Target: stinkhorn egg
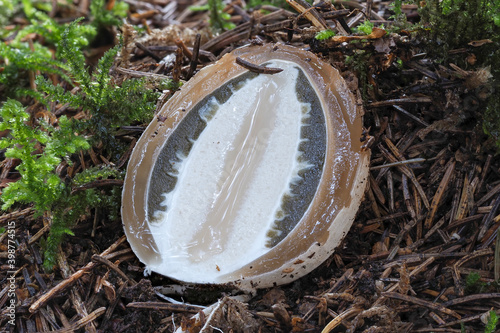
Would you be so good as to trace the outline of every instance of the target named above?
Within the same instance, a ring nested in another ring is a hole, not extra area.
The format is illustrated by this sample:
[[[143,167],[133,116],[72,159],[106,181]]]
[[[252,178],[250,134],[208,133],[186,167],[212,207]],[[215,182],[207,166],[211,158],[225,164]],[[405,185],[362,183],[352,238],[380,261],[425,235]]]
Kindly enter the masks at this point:
[[[123,193],[122,217],[126,234],[132,249],[147,269],[183,282],[220,284],[231,283],[242,288],[256,288],[288,283],[310,272],[329,257],[350,228],[363,196],[368,172],[369,151],[362,148],[362,115],[343,79],[335,69],[320,60],[313,54],[295,47],[278,44],[268,44],[261,46],[245,46],[225,55],[214,64],[204,68],[183,86],[164,106],[145,131],[134,149],[128,166]],[[249,70],[236,63],[237,57],[240,62],[253,64],[262,70]],[[282,68],[279,73],[264,68]]]

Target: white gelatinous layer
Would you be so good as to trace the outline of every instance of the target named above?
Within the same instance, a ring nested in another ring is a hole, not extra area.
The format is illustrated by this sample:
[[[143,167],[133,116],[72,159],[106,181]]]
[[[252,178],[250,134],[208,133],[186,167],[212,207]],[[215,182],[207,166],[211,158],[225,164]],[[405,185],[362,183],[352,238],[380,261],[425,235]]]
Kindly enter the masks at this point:
[[[299,162],[302,121],[310,108],[309,104],[302,103],[297,99],[296,84],[299,71],[295,63],[274,59],[268,66],[283,68],[283,72],[272,75],[261,75],[243,82],[242,86],[222,105],[218,105],[214,97],[200,113],[207,112],[207,125],[193,145],[187,157],[182,157],[175,170],[179,171],[177,183],[173,191],[164,194],[166,210],[155,212],[155,223],[148,223],[163,261],[156,267],[148,267],[154,271],[186,281],[199,280],[213,282],[218,276],[234,271],[270,250],[265,247],[267,238],[266,234],[276,219],[276,213],[280,210],[283,194],[290,194],[290,184],[297,179],[299,170],[308,167],[307,162]],[[215,115],[211,110],[217,108]],[[203,277],[198,276],[203,271]]]

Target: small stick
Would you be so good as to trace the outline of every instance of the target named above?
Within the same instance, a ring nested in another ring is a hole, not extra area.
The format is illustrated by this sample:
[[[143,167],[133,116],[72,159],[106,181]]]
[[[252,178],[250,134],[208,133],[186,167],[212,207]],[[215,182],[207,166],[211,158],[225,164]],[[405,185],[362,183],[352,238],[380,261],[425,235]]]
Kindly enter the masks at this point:
[[[464,303],[467,303],[478,300],[496,298],[500,298],[500,293],[486,293],[482,294],[475,294],[466,296],[461,298],[457,298],[444,303],[443,302],[443,306],[447,306],[446,307]]]
[[[165,75],[139,71],[127,69],[119,67],[118,67],[114,70],[122,74],[131,75],[129,76],[139,78],[147,76],[156,79],[170,79],[170,77]]]
[[[50,225],[45,225],[44,227],[39,230],[36,234],[29,239],[28,244],[31,245],[34,243],[50,229]]]
[[[397,167],[401,172],[405,174],[412,182],[416,188],[423,201],[424,205],[428,208],[430,206],[424,191],[413,173],[409,168],[404,165],[401,165]],[[395,163],[400,161],[393,155],[384,147],[380,144],[377,145],[383,155],[392,163]]]
[[[72,288],[69,292],[69,299],[78,315],[82,317],[87,317],[89,314],[87,309],[88,305],[84,302],[80,292],[78,288]],[[57,261],[63,277],[67,279],[71,277],[70,272],[70,268],[68,264],[67,259],[60,245],[58,247],[58,252]],[[98,333],[94,323],[91,320],[86,326],[85,331],[91,333]]]
[[[458,218],[456,217],[459,212],[460,207],[459,206],[461,202],[462,196],[463,193],[466,192],[464,182],[468,183],[467,175],[465,175],[465,179],[461,179],[463,178],[463,174],[462,170],[459,170],[456,175],[455,178],[455,187],[451,191],[454,193],[452,201],[451,206],[450,222],[454,219]],[[463,189],[462,191],[462,187],[464,187]]]
[[[393,175],[391,171],[388,171],[387,174],[387,187],[389,191],[389,209],[392,213],[393,212],[395,211],[394,194],[394,186]]]
[[[437,304],[424,300],[414,297],[400,294],[396,292],[383,292],[381,296],[396,299],[412,303],[429,308],[430,309],[444,313],[454,317],[461,320],[461,316],[456,312],[445,307],[449,304],[445,303],[444,302],[445,306]]]
[[[446,323],[444,320],[435,313],[433,312],[429,312],[429,315],[437,324],[442,325]]]
[[[402,174],[403,194],[403,195],[407,209],[413,219],[416,219],[416,211],[412,205],[411,201],[411,197],[408,184],[408,177],[404,174]]]
[[[200,311],[200,307],[184,304],[176,304],[161,302],[131,302],[126,305],[127,308],[147,309],[160,310],[165,310],[173,312],[178,312],[197,313]]]
[[[216,50],[221,48],[231,43],[231,39],[227,39],[232,36],[241,34],[241,38],[237,40],[245,39],[248,35],[248,31],[251,26],[251,22],[246,22],[239,25],[235,28],[231,30],[229,30],[210,40],[208,42],[201,46],[201,49],[206,50]],[[288,15],[287,14],[286,10],[279,10],[271,13],[264,16],[260,18],[260,22],[262,25]]]
[[[376,108],[381,107],[398,105],[407,104],[431,103],[433,102],[431,98],[427,97],[420,97],[416,98],[409,98],[395,99],[382,101],[378,101],[370,103],[366,106],[369,108]]]
[[[90,261],[87,265],[82,268],[54,287],[45,294],[43,295],[30,306],[29,310],[30,314],[36,312],[39,308],[45,304],[51,299],[71,285],[75,282],[87,272],[94,268],[98,264]],[[125,235],[121,237],[106,250],[99,255],[101,256],[105,256],[111,253],[127,239]]]
[[[8,222],[9,221],[17,219],[21,217],[26,218],[26,219],[30,217],[34,214],[35,210],[33,208],[29,207],[24,209],[20,211],[17,211],[0,216],[0,225]],[[8,233],[4,233],[5,236]]]
[[[485,315],[482,313],[475,315],[462,319],[446,323],[440,326],[443,327],[447,327],[457,325],[468,322],[480,319],[480,318]],[[496,314],[500,314],[500,310],[496,310]]]
[[[329,27],[324,18],[320,16],[316,9],[309,4],[303,0],[286,0],[288,4],[298,12],[309,20],[315,27],[320,28],[324,30],[329,28]]]
[[[135,45],[140,49],[143,51],[157,62],[159,62],[161,61],[161,57],[158,56],[151,51],[145,46],[142,44],[138,42],[136,42]]]
[[[183,55],[184,53],[182,47],[178,47],[176,51],[176,55],[175,62],[172,71],[173,82],[178,83],[180,80],[181,73],[182,69]]]
[[[100,307],[89,314],[72,325],[72,326],[71,330],[65,331],[68,332],[72,332],[92,322],[100,316],[105,313],[106,309],[105,307]]]
[[[482,256],[489,255],[493,254],[493,251],[489,248],[486,249],[478,250],[462,258],[455,263],[452,268],[452,276],[455,282],[455,284],[458,290],[458,295],[463,296],[464,294],[464,289],[460,282],[460,274],[458,270],[458,268],[468,261],[478,258]]]
[[[449,225],[445,227],[445,230],[450,230],[457,227],[462,226],[460,225],[464,224],[483,218],[484,214],[477,214],[461,219],[457,220],[453,220]]]
[[[236,58],[236,63],[241,66],[249,70],[249,71],[261,74],[275,74],[283,71],[283,69],[279,68],[267,67],[251,63],[239,57]]]
[[[130,279],[126,274],[121,271],[117,265],[113,263],[109,260],[101,256],[97,255],[93,255],[92,258],[92,262],[103,264],[107,266],[113,270],[122,278],[131,285],[135,285],[137,283],[136,282]]]
[[[121,296],[125,288],[128,284],[129,283],[125,282],[121,284],[116,293],[116,296],[114,300],[108,307],[106,311],[106,313],[100,326],[102,329],[102,327],[106,327],[107,322],[110,320],[116,306],[121,300]]]
[[[408,212],[398,212],[391,214],[372,219],[366,221],[365,224],[369,225],[370,224],[378,223],[398,218],[403,217],[409,214]]]
[[[427,229],[431,228],[432,221],[436,212],[442,197],[454,171],[455,167],[455,163],[453,160],[449,165],[441,181],[435,194],[430,207],[430,211],[424,223],[424,227]]]
[[[109,260],[110,260],[116,257],[123,256],[127,254],[133,253],[131,248],[127,248],[125,249],[111,253],[105,256],[102,257]]]
[[[491,210],[490,211],[483,219],[482,224],[478,237],[481,238],[485,235],[497,211],[500,205],[500,193],[495,200]]]
[[[150,10],[147,10],[143,12],[139,13],[135,13],[131,14],[131,18],[135,20],[138,20],[147,19],[159,13],[158,10],[154,9]]]
[[[469,202],[474,191],[473,190],[471,191],[472,184],[469,184],[469,180],[466,174],[464,179],[462,191],[460,199],[456,213],[454,217],[452,215],[452,219],[450,222],[463,219],[465,217],[469,210]]]
[[[202,34],[196,34],[195,41],[193,48],[193,52],[192,53],[190,67],[186,76],[186,80],[190,79],[192,76],[197,67],[199,54],[200,49],[201,35]]]
[[[151,29],[148,23],[147,24],[147,20],[143,18],[142,20],[141,18],[141,22],[146,29],[146,33],[149,35],[153,34],[152,33]]]
[[[162,51],[175,52],[177,48],[177,46],[169,45],[171,46],[150,46],[149,49],[151,50]],[[217,59],[214,54],[208,51],[201,49],[199,49],[199,55],[206,57],[211,61],[216,61]],[[194,53],[194,48],[188,48],[189,51]]]
[[[401,107],[397,105],[393,105],[394,108],[401,113],[407,117],[411,119],[425,127],[428,127],[429,125],[429,124],[417,117],[412,114]]]
[[[116,164],[116,168],[119,169],[123,166],[125,165],[129,158],[137,141],[138,140],[134,138],[131,143],[128,149],[120,158]]]
[[[122,186],[124,182],[123,180],[117,179],[99,179],[101,180],[96,180],[78,187],[72,189],[71,194],[73,194],[80,191],[86,190],[92,188],[97,188],[99,187],[112,185],[115,186]]]
[[[485,163],[482,171],[481,176],[479,183],[475,189],[476,194],[480,191],[484,182],[486,176],[489,170],[491,163],[492,159],[492,155],[490,154],[489,154]]]
[[[351,10],[347,9],[341,9],[334,11],[324,12],[321,14],[324,19],[333,19],[345,16],[347,16],[350,12],[351,14]]]
[[[353,307],[347,310],[346,310],[329,322],[322,331],[322,333],[328,333],[341,324],[343,320],[346,320],[362,312],[362,309],[357,307]]]
[[[182,48],[183,52],[186,56],[187,58],[191,59],[193,58],[193,54],[192,53],[181,39],[176,39],[174,42],[178,48]]]
[[[385,205],[385,201],[386,201],[383,193],[378,184],[372,176],[370,175],[369,177],[370,185],[377,200],[383,205]]]
[[[400,161],[392,163],[370,167],[370,171],[397,166],[406,165],[404,164],[419,163],[424,162],[427,160],[424,158],[415,158],[413,159]]]

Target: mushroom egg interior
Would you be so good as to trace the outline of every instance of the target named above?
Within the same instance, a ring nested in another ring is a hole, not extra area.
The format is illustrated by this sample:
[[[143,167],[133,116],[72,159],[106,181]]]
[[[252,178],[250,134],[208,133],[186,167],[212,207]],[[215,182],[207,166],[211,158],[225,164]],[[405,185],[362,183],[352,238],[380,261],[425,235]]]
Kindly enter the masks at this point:
[[[134,149],[128,166],[123,195],[122,216],[127,236],[134,251],[148,269],[184,282],[197,283],[234,283],[242,287],[265,287],[288,282],[311,271],[331,254],[351,225],[364,191],[369,154],[360,147],[361,117],[352,96],[338,72],[309,53],[296,48],[282,45],[245,46],[226,55],[214,65],[204,68],[167,102],[156,119],[152,121]],[[236,64],[236,56],[258,65],[283,69],[273,75],[252,72]]]

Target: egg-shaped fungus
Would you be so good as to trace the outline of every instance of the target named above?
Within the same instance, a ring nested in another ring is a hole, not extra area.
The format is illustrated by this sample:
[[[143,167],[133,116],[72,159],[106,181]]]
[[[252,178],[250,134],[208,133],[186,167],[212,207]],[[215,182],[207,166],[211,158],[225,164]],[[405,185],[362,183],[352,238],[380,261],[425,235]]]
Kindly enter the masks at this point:
[[[123,191],[122,216],[125,232],[132,249],[147,269],[183,282],[220,284],[231,283],[241,288],[261,288],[290,282],[310,272],[330,256],[351,227],[364,193],[368,171],[369,151],[362,148],[362,113],[338,71],[309,52],[290,46],[278,44],[269,44],[261,46],[245,46],[225,55],[214,64],[204,68],[183,86],[164,106],[142,135],[130,158]],[[248,70],[235,61],[261,66],[256,70]],[[281,72],[257,70],[262,67],[279,68]]]

